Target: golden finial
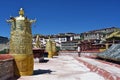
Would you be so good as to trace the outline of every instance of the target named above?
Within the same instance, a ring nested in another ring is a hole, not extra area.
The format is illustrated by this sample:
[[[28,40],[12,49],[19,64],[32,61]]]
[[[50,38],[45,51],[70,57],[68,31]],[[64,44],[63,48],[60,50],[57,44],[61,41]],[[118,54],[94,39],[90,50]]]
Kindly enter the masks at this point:
[[[50,40],[51,39],[49,35],[48,39]]]
[[[19,15],[20,15],[24,16],[24,12],[23,8],[20,8]]]

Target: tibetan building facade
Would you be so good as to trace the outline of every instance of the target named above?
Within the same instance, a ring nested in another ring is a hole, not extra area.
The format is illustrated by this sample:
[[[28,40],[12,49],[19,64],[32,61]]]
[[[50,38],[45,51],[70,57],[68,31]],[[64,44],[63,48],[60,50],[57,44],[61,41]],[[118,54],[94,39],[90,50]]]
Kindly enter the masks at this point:
[[[83,52],[84,51],[92,51],[93,50],[99,52],[100,50],[100,52],[106,49],[106,42],[108,42],[110,43],[109,47],[113,44],[110,40],[108,41],[106,38],[114,32],[119,31],[120,31],[120,29],[116,27],[110,27],[112,28],[107,28],[103,29],[95,30],[83,33],[81,33],[81,37],[84,39],[81,40],[81,44],[80,44]],[[116,42],[118,43],[117,40]]]

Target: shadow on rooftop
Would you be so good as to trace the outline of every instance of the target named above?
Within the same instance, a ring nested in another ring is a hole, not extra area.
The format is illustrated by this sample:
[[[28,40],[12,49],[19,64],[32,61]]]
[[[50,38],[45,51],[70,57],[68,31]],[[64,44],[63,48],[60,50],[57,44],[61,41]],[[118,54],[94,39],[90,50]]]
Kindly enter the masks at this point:
[[[39,70],[34,70],[33,73],[33,75],[37,75],[44,74],[51,74],[51,72],[55,72],[48,69],[48,70],[37,69]],[[21,77],[15,76],[13,77],[6,80],[17,80]]]
[[[46,63],[50,60],[45,60],[45,59],[41,61],[38,62],[42,63]]]
[[[39,70],[34,70],[33,75],[46,74],[51,74],[51,72],[54,72],[48,69],[48,70],[37,69]]]

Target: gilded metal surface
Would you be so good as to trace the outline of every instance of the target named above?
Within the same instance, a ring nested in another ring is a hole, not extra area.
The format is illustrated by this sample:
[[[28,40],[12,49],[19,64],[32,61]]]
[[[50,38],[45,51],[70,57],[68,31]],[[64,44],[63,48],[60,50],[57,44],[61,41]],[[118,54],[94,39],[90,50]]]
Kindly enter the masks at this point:
[[[19,16],[20,15],[24,16],[24,10],[21,8],[19,12]]]
[[[46,52],[48,52],[48,58],[52,58],[53,56],[52,45],[52,41],[49,39],[46,44]]]
[[[15,60],[16,65],[14,66],[15,68],[15,75],[19,76],[23,76],[32,75],[33,73],[33,55],[31,54],[15,54],[13,55]]]
[[[53,54],[55,57],[57,55],[56,44],[53,40],[52,44],[52,48]]]
[[[32,46],[35,48],[41,48],[41,44],[39,35],[37,35],[35,44]]]
[[[107,40],[115,38],[119,38],[120,40],[120,31],[115,31],[117,32],[114,32],[105,38],[107,39]]]
[[[32,38],[31,27],[30,27],[33,21],[34,20],[29,20],[28,18],[24,17],[24,13],[23,9],[20,9],[20,13],[19,11],[20,16],[18,17],[11,17],[11,19],[7,21],[11,23],[11,30],[10,45],[10,54],[13,55],[13,56],[15,60],[16,65],[15,68],[15,75],[21,76],[22,75],[32,75],[33,73],[33,60],[32,45]]]
[[[30,24],[27,23],[23,21],[16,21],[16,28],[15,26],[14,28],[15,23],[14,25],[12,25],[11,33],[10,44],[10,53],[13,54],[32,54],[32,39],[31,30],[29,26]]]

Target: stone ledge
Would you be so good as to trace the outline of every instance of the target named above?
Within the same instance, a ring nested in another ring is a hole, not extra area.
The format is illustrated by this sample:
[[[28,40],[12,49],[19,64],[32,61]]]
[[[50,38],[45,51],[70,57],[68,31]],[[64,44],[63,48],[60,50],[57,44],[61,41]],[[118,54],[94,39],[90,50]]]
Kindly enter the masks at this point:
[[[14,77],[14,70],[13,61],[13,57],[11,55],[7,54],[0,54],[0,80],[9,80],[9,79]]]
[[[9,54],[0,54],[0,59],[1,61],[6,60],[12,59],[11,60],[14,58]]]

